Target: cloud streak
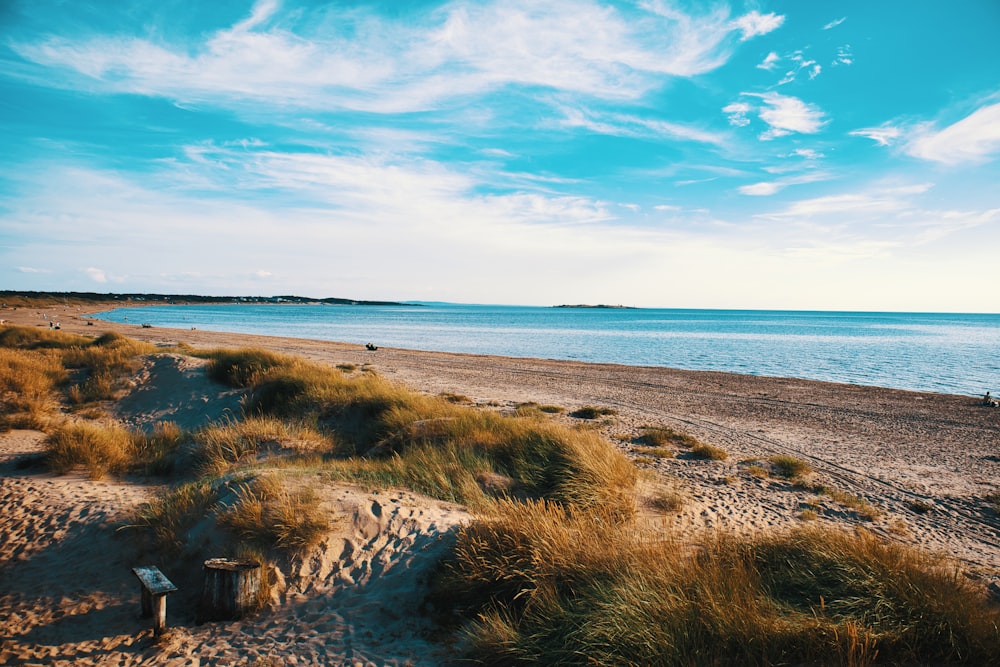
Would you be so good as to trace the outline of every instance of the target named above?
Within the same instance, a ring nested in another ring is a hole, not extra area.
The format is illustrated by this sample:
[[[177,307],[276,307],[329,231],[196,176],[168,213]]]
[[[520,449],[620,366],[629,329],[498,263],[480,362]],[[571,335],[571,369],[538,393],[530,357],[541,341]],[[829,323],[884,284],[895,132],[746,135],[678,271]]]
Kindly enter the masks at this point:
[[[325,14],[316,9],[315,22],[340,28],[336,33],[310,31],[308,20],[283,28],[280,4],[271,0],[257,3],[248,18],[211,34],[193,48],[134,37],[78,39],[54,36],[38,44],[14,43],[13,48],[25,58],[50,68],[73,71],[109,91],[168,97],[183,102],[210,102],[231,106],[246,100],[280,100],[281,105],[312,109],[337,108],[391,113],[434,109],[452,99],[484,94],[510,86],[537,87],[604,99],[636,99],[668,77],[691,77],[718,68],[731,55],[735,42],[765,34],[781,25],[782,16],[753,12],[731,20],[724,11],[692,16],[656,1],[630,11],[589,1],[453,2],[411,24],[357,11]]]
[[[933,124],[922,124],[913,131],[904,151],[915,157],[948,165],[975,164],[986,162],[1000,152],[1000,104],[993,104],[982,107],[964,118],[940,130],[935,130]]]

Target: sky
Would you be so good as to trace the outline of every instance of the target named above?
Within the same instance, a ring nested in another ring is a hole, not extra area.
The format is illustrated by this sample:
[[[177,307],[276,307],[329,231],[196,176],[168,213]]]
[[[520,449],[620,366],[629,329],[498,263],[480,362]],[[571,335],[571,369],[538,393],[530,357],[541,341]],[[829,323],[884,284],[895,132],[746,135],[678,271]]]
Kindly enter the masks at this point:
[[[132,0],[0,0],[0,289],[222,295],[281,295],[533,305],[601,303],[651,307],[970,312],[1000,311],[1000,1],[889,0],[675,2],[671,0],[357,0]]]

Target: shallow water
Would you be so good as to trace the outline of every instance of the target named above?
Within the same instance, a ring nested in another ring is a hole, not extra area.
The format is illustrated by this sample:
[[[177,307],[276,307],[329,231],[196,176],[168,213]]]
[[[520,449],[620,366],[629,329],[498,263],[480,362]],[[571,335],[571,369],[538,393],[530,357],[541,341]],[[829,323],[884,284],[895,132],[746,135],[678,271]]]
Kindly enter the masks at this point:
[[[232,304],[228,305],[140,306],[100,313],[97,318],[118,322],[348,342],[414,349],[655,366],[802,378],[946,393],[980,395],[987,390],[1000,395],[1000,315],[650,309],[586,309],[445,304],[390,306]]]

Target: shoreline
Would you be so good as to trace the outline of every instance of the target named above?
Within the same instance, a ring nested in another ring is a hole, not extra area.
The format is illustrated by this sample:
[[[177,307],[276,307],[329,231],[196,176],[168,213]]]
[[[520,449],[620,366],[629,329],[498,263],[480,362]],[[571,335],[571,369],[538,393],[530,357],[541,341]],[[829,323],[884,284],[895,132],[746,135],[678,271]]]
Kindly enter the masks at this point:
[[[736,376],[825,383],[855,387],[880,388],[926,394],[963,396],[980,398],[987,389],[1000,394],[1000,389],[991,387],[992,378],[978,378],[972,382],[961,382],[945,373],[937,381],[923,382],[904,373],[895,381],[876,370],[874,374],[856,373],[819,373],[820,377],[804,368],[788,367],[788,371],[801,371],[798,375],[781,374],[779,369],[763,366],[764,372],[757,374],[722,368],[713,368],[711,364],[687,363],[681,359],[672,360],[683,365],[672,365],[648,359],[634,361],[596,358],[591,359],[571,358],[555,354],[551,356],[536,356],[526,352],[523,356],[477,351],[453,351],[444,347],[427,349],[418,347],[397,347],[380,345],[381,349],[420,354],[449,354],[474,357],[508,359],[517,362],[555,362],[578,363],[602,366],[654,369],[670,372],[717,373]],[[257,336],[265,339],[269,338],[311,341],[317,344],[348,345],[362,344],[361,340],[347,342],[343,340],[314,338],[286,333],[274,336],[257,332],[237,332],[220,329],[200,329],[206,333],[213,333],[225,336]],[[99,312],[164,305],[153,303],[127,303],[110,302],[101,307],[87,305],[85,314],[93,319],[106,325],[138,326],[138,323],[126,323],[92,318]],[[179,337],[186,336],[187,329],[175,323],[170,325],[152,324],[152,329],[177,332]],[[605,306],[554,306],[550,308],[597,308]],[[271,306],[278,305],[318,305],[289,303],[285,304],[262,303],[253,305]],[[244,303],[205,304],[207,305],[240,306]],[[876,384],[877,380],[867,380],[881,377],[888,384]],[[196,306],[200,304],[165,304]],[[226,326],[217,322],[213,326]],[[811,311],[787,311],[792,312],[815,312]]]

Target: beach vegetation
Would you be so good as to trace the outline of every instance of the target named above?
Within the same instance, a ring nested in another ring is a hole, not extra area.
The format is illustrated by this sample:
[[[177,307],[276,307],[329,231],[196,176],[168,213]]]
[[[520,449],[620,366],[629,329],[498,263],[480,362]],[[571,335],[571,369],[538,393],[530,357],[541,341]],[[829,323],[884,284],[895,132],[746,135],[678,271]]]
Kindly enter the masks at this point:
[[[700,442],[691,448],[691,454],[694,458],[707,460],[722,461],[727,460],[729,455],[725,450],[716,446]]]
[[[79,465],[85,467],[92,479],[99,479],[109,474],[118,474],[127,471],[135,459],[136,447],[135,434],[127,429],[113,425],[104,425],[89,422],[67,423],[48,436],[45,443],[47,463],[54,472],[65,473]]]
[[[604,416],[612,416],[618,414],[615,409],[606,407],[584,406],[570,413],[570,416],[580,419],[592,420]]]
[[[862,518],[868,521],[877,521],[881,516],[883,512],[863,498],[837,488],[822,484],[800,484],[800,487],[818,495],[826,496],[841,506],[853,511]]]
[[[673,458],[677,455],[674,450],[667,447],[657,446],[652,446],[634,445],[632,451],[638,455],[661,459],[666,458]]]
[[[913,512],[919,514],[926,514],[932,512],[934,508],[933,504],[922,499],[918,499],[916,500],[908,501],[906,504],[907,508]]]
[[[292,552],[301,552],[316,544],[329,528],[330,518],[321,508],[319,495],[307,484],[294,489],[289,488],[288,476],[271,473],[257,476],[236,485],[232,502],[216,509],[220,524],[239,538],[243,545],[263,551],[272,548]]]
[[[807,476],[812,473],[812,468],[807,462],[790,455],[776,455],[768,458],[768,459],[775,474],[783,478],[791,480],[798,480]]]
[[[58,411],[58,403],[55,392],[57,387],[66,381],[68,376],[61,362],[61,357],[58,352],[45,349],[23,351],[0,347],[0,426],[7,428],[27,428],[44,429]]]
[[[658,426],[646,426],[642,428],[642,432],[638,439],[638,443],[653,447],[680,447],[690,449],[701,443],[698,439],[686,433],[680,432],[668,427]]]
[[[880,540],[865,531],[852,533],[814,526],[751,538],[717,535],[693,547],[668,536],[653,535],[594,512],[578,512],[560,505],[539,501],[498,504],[492,513],[459,529],[456,547],[437,584],[437,596],[457,611],[467,659],[478,664],[873,664],[876,660],[893,664],[989,663],[1000,640],[1000,615],[971,584],[932,556]]]

